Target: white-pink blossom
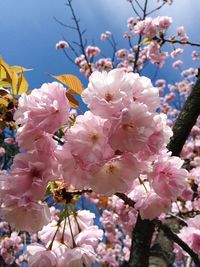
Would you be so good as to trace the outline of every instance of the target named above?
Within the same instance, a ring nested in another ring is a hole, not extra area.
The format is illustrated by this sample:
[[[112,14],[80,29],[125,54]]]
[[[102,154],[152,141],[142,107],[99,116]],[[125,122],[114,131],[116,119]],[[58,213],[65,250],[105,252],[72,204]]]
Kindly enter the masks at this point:
[[[183,162],[180,158],[176,157],[172,157],[162,156],[154,163],[152,172],[148,175],[151,179],[152,186],[155,191],[159,196],[164,197],[168,199],[174,200],[183,192],[186,187],[187,183],[188,171],[182,168],[181,167],[183,163]]]

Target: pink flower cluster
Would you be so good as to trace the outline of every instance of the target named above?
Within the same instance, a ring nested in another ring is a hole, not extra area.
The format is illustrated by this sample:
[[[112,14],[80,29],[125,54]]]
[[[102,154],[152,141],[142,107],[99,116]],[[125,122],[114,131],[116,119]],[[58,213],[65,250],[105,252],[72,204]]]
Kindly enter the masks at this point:
[[[48,183],[59,179],[63,182],[78,189],[91,188],[95,193],[110,196],[117,192],[130,193],[130,197],[136,202],[136,209],[140,211],[142,218],[153,219],[169,209],[171,202],[182,194],[186,186],[187,171],[181,169],[182,161],[175,157],[171,157],[164,150],[173,132],[167,124],[167,117],[163,114],[158,114],[156,111],[159,106],[159,93],[148,78],[139,76],[138,74],[126,72],[122,69],[116,69],[109,72],[95,72],[90,76],[88,86],[82,94],[82,98],[90,110],[83,115],[76,115],[74,111],[70,112],[69,102],[66,97],[65,89],[60,83],[44,84],[40,89],[34,90],[28,95],[23,94],[19,101],[19,106],[14,116],[16,123],[19,127],[17,133],[17,139],[21,153],[16,156],[9,174],[2,173],[0,177],[0,187],[1,195],[0,199],[2,212],[8,222],[17,229],[32,232],[36,232],[49,223],[50,219],[50,213],[47,205],[39,202],[44,196]],[[34,245],[30,252],[30,261],[32,266],[37,266],[36,261],[44,255],[44,261],[48,260],[53,265],[60,264],[56,257],[62,258],[62,252],[65,260],[73,254],[87,265],[92,261],[88,255],[94,255],[90,248],[83,246],[90,245],[95,248],[101,232],[89,224],[84,230],[91,239],[81,232],[74,230],[74,239],[69,239],[68,250],[63,243],[56,245],[59,238],[49,244],[58,226],[58,230],[65,231],[66,222],[61,225],[57,220],[56,224],[50,223],[44,236],[50,236],[47,243],[44,239],[42,234],[40,238],[46,246]],[[53,135],[62,125],[67,125],[64,134],[64,145],[59,145],[53,139]],[[68,124],[69,113],[74,119],[74,124]],[[116,239],[117,233],[106,237],[110,240],[114,237]],[[71,227],[70,224],[67,231],[67,238]],[[126,228],[128,233],[130,225],[127,224]],[[130,216],[135,217],[135,210]],[[48,251],[49,246],[54,250]],[[95,242],[93,246],[90,242]],[[75,221],[71,223],[76,225]]]
[[[27,247],[28,262],[30,266],[35,267],[49,266],[56,267],[60,267],[69,266],[67,267],[81,266],[83,265],[87,267],[91,266],[91,264],[95,262],[96,258],[95,249],[97,247],[98,241],[102,239],[103,233],[104,232],[94,225],[94,219],[95,215],[89,211],[83,210],[82,211],[74,212],[61,222],[55,217],[50,224],[44,226],[42,230],[38,234],[39,239],[42,241],[42,244],[37,243],[33,243]]]
[[[80,189],[84,187],[89,188],[98,193],[109,196],[117,192],[128,192],[131,188],[134,180],[141,174],[146,172],[148,176],[153,192],[152,199],[156,203],[158,198],[164,198],[163,202],[167,201],[167,207],[169,208],[170,202],[180,195],[184,189],[186,184],[187,171],[181,169],[182,161],[175,158],[170,158],[170,155],[162,152],[169,140],[172,133],[170,128],[166,125],[166,116],[157,114],[156,110],[159,104],[158,90],[153,87],[149,79],[145,77],[141,77],[137,74],[127,73],[120,69],[116,69],[109,72],[94,72],[90,77],[88,87],[82,94],[83,101],[87,104],[90,110],[83,115],[78,116],[74,125],[65,131],[65,136],[66,144],[57,152],[57,156],[62,163],[63,177],[66,183]],[[164,190],[166,194],[160,194],[158,189]],[[156,164],[151,164],[153,160]],[[162,210],[166,210],[166,206]]]
[[[100,54],[100,52],[101,52],[99,48],[95,46],[88,46],[86,49],[86,53],[87,57],[91,58]]]
[[[39,89],[34,89],[29,95],[23,94],[19,100],[19,106],[14,116],[16,123],[19,127],[17,131],[17,139],[21,153],[17,154],[11,167],[9,174],[1,173],[0,178],[0,196],[1,212],[12,226],[18,230],[22,230],[30,232],[36,232],[49,222],[50,218],[50,214],[47,205],[39,202],[44,196],[48,182],[56,179],[60,176],[59,169],[59,163],[55,157],[56,143],[52,138],[53,134],[62,126],[67,123],[69,114],[69,103],[65,95],[65,89],[60,83],[53,83],[49,84],[45,84]]]
[[[164,32],[168,29],[172,22],[172,20],[171,18],[166,16],[161,16],[163,17],[157,17],[153,19],[153,18],[148,17],[144,20],[140,20],[137,22],[135,22],[133,27],[130,28],[131,32],[133,35],[140,34],[145,38],[146,38],[150,40],[162,31],[163,32]]]
[[[15,232],[12,232],[10,236],[11,237],[5,237],[0,243],[0,254],[6,264],[11,265],[9,264],[13,264],[13,262],[15,262],[17,254],[21,251],[23,246],[22,242],[22,238]]]

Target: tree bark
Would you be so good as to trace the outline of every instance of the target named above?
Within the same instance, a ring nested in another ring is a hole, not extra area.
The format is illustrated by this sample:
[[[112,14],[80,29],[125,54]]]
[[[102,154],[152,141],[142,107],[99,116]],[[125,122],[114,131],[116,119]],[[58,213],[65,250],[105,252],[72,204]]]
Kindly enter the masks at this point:
[[[167,147],[172,153],[173,156],[179,156],[183,147],[185,142],[187,139],[192,128],[195,124],[198,117],[200,113],[200,70],[197,77],[197,81],[193,88],[184,105],[182,110],[179,115],[174,125],[173,130],[173,136],[170,141]],[[139,214],[138,216],[136,225],[132,233],[132,243],[130,253],[130,257],[129,261],[126,266],[129,267],[149,267],[149,259],[151,242],[154,231],[154,226],[152,222],[148,220],[142,220]],[[156,266],[156,261],[159,262],[163,261],[162,266],[169,266],[168,262],[159,254],[156,260],[154,254],[154,266]]]
[[[197,78],[198,78],[196,83],[193,88],[184,105],[182,110],[179,115],[173,127],[173,135],[167,147],[169,151],[171,151],[173,156],[179,156],[182,150],[183,146],[189,135],[192,128],[195,124],[198,117],[200,113],[200,68],[198,74]]]
[[[142,220],[139,214],[138,215],[138,216],[136,224],[134,230],[132,234],[132,242],[129,262],[128,265],[130,267],[144,267],[148,266],[149,262],[149,258],[150,248],[152,237],[154,230],[154,224],[152,221],[148,220]]]

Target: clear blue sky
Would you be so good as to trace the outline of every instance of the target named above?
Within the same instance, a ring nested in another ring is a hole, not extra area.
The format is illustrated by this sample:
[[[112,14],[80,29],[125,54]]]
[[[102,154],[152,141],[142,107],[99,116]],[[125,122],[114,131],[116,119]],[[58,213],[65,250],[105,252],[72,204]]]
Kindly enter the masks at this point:
[[[70,31],[57,24],[53,18],[54,16],[66,23],[70,23],[71,19],[70,14],[65,6],[66,1],[62,0],[0,0],[0,8],[1,12],[0,19],[0,53],[7,62],[11,65],[21,65],[35,70],[27,75],[31,88],[38,87],[43,83],[51,80],[46,73],[56,74],[69,73],[79,74],[78,69],[74,67],[64,56],[62,51],[56,51],[55,46],[56,42],[62,39],[63,34],[67,38],[72,39],[76,39],[76,33]],[[81,20],[81,24],[83,28],[87,28],[88,43],[94,42],[104,48],[104,55],[108,50],[106,45],[100,41],[99,37],[102,32],[109,30],[113,32],[118,43],[118,47],[122,48],[125,42],[121,37],[126,28],[126,21],[133,13],[128,3],[124,0],[75,0],[73,1],[77,15]],[[200,26],[199,16],[200,12],[200,0],[174,0],[175,4],[167,7],[157,14],[172,16],[174,21],[174,29],[172,26],[172,33],[178,25],[184,25],[192,41],[200,42],[199,30]],[[172,77],[174,81],[178,72],[174,71],[169,74],[170,68],[160,70],[160,77]],[[188,62],[191,51],[187,51],[185,58]],[[157,0],[148,0],[151,4]],[[147,74],[151,77],[151,68]]]

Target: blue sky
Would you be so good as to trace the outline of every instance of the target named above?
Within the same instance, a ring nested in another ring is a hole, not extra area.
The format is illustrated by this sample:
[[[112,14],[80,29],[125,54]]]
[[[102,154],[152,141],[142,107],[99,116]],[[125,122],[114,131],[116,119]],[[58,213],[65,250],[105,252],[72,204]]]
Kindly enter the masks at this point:
[[[71,64],[65,57],[61,51],[56,51],[55,44],[64,36],[68,39],[76,39],[76,33],[64,28],[57,24],[53,18],[54,16],[66,23],[70,23],[71,19],[70,14],[65,6],[66,1],[62,0],[0,0],[0,8],[1,12],[0,21],[0,34],[1,38],[0,47],[0,53],[7,62],[11,65],[21,65],[30,68],[34,68],[34,71],[26,74],[31,88],[39,87],[42,83],[53,80],[47,76],[47,73],[55,74],[70,73],[79,75],[78,69]],[[104,43],[101,43],[99,37],[101,33],[107,30],[111,30],[114,34],[120,48],[124,47],[125,42],[121,37],[126,28],[126,20],[134,14],[126,0],[73,0],[76,12],[81,21],[82,28],[87,28],[87,35],[88,43],[94,42],[100,45],[105,54],[110,52]],[[184,25],[192,41],[196,42],[200,42],[199,29],[200,24],[199,20],[200,4],[200,0],[174,0],[174,5],[165,7],[158,15],[165,15],[172,16],[174,21],[174,25],[171,29],[172,33],[180,25]],[[163,68],[158,76],[167,78],[169,75],[170,68]],[[185,58],[187,61],[185,65],[191,66],[189,63],[191,49],[187,49]],[[174,80],[178,74],[174,70],[171,74]],[[153,69],[149,69],[147,75],[152,76]],[[148,0],[151,4],[156,2],[156,0]]]

